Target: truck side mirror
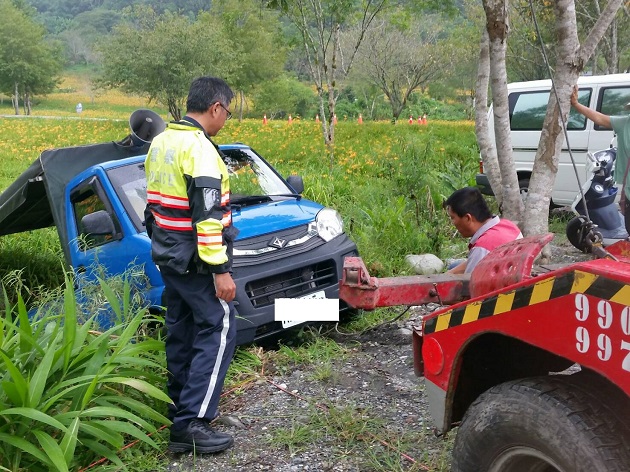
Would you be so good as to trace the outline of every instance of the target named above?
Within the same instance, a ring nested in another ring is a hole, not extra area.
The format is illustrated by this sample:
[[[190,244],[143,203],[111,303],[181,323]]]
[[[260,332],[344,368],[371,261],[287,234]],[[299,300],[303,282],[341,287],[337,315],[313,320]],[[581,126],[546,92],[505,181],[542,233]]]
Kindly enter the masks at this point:
[[[103,210],[99,210],[93,213],[87,214],[81,219],[82,233],[94,236],[114,236],[116,230],[113,220],[107,211]]]
[[[297,194],[302,194],[304,190],[304,186],[302,177],[297,175],[290,175],[286,180],[287,180],[287,182]]]

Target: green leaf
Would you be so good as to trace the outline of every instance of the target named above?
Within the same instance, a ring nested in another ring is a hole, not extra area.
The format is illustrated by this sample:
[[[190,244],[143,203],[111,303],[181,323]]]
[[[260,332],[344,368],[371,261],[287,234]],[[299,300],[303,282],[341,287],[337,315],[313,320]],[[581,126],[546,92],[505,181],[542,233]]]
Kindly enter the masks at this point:
[[[94,378],[94,376],[82,376],[68,379],[58,383],[46,391],[47,397],[41,407],[42,411],[46,411],[50,408],[57,402],[64,398],[70,398],[72,393],[76,391],[82,392],[86,387],[90,385]]]
[[[10,402],[15,405],[19,405],[23,404],[23,400],[20,396],[18,389],[14,383],[9,381],[2,381],[2,388],[5,394]]]
[[[64,309],[65,317],[63,333],[64,335],[64,370],[67,370],[71,359],[77,327],[76,300],[73,285],[69,279],[68,275],[64,274],[65,279],[64,298]]]
[[[155,428],[150,424],[135,414],[122,408],[99,406],[87,409],[81,412],[81,417],[94,418],[94,417],[117,418],[124,418],[135,423],[140,425],[144,428],[152,431]]]
[[[85,368],[84,374],[89,375],[94,375],[92,382],[84,388],[78,391],[73,402],[75,409],[84,409],[89,402],[90,402],[98,381],[98,375],[101,370],[107,353],[109,349],[108,343],[108,339],[104,337],[99,337],[100,344],[96,352],[92,356]]]
[[[122,315],[120,303],[118,297],[107,282],[100,278],[98,278],[100,286],[106,298],[108,303],[115,313],[118,320],[121,321],[122,319]]]
[[[29,352],[31,345],[35,344],[33,340],[32,333],[32,329],[26,308],[22,297],[20,292],[18,291],[17,295],[18,299],[18,305],[17,305],[21,336],[20,337],[20,351],[24,353]]]
[[[2,415],[13,415],[25,417],[38,422],[43,423],[58,429],[64,432],[67,431],[66,427],[60,422],[51,416],[38,410],[34,408],[22,408],[18,407],[8,409],[1,412]]]
[[[140,379],[135,379],[119,377],[108,378],[102,381],[109,383],[117,383],[126,385],[131,387],[152,397],[170,404],[172,402],[166,393],[154,386]]]
[[[170,421],[164,416],[152,408],[147,407],[146,403],[128,397],[119,395],[117,396],[112,395],[108,396],[102,396],[95,400],[99,405],[114,404],[119,404],[124,406],[131,411],[142,411],[142,415],[162,424],[170,424]]]
[[[41,462],[47,465],[52,466],[52,462],[47,455],[42,452],[30,442],[20,437],[3,433],[0,433],[0,443],[4,443],[12,446],[32,456]]]
[[[65,459],[63,452],[60,447],[50,435],[42,431],[34,430],[33,433],[38,440],[44,451],[59,472],[68,472],[68,464]]]
[[[19,395],[20,401],[19,405],[23,407],[27,399],[28,389],[28,385],[26,379],[22,375],[19,369],[15,365],[12,361],[7,355],[4,350],[0,349],[0,356],[4,361],[7,370],[11,376],[17,394]]]
[[[98,442],[87,439],[82,441],[82,444],[87,447],[92,451],[98,456],[105,458],[114,464],[121,468],[121,470],[125,470],[125,466],[121,460],[116,454],[116,452],[100,443]]]
[[[49,348],[45,353],[30,380],[29,389],[28,405],[34,406],[39,404],[40,402],[49,377],[50,372],[56,352],[55,349]],[[51,336],[51,341],[52,339],[54,336]]]
[[[106,426],[107,422],[104,426],[99,423],[98,424],[92,421],[83,421],[80,425],[80,431],[85,434],[90,435],[102,442],[106,442],[111,445],[117,450],[121,448],[124,443],[124,437],[115,431],[109,430]],[[82,435],[82,443],[86,442]]]
[[[72,422],[70,426],[67,430],[63,438],[61,443],[61,447],[66,463],[69,465],[74,457],[78,436],[80,425],[80,420],[77,416]]]
[[[159,447],[149,436],[137,427],[130,423],[114,420],[102,421],[104,420],[97,420],[92,423],[96,423],[100,424],[106,428],[115,431],[128,435],[140,440],[153,447],[158,449]]]

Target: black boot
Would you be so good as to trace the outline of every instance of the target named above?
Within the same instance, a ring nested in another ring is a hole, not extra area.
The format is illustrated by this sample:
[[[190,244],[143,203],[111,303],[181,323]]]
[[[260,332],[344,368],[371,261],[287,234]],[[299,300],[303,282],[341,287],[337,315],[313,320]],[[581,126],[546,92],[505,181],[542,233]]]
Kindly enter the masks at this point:
[[[233,439],[231,435],[224,433],[214,431],[204,420],[198,419],[194,419],[184,429],[178,430],[171,428],[170,439],[168,450],[171,452],[179,452],[194,451],[197,453],[212,453],[222,451],[230,447],[233,443]]]

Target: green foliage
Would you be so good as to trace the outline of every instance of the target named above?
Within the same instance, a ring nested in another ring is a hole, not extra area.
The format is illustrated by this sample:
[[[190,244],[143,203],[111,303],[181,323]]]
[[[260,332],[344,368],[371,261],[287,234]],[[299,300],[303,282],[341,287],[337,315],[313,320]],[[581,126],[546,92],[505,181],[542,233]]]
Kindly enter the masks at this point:
[[[105,281],[101,286],[110,303],[123,313],[125,321],[105,332],[97,332],[91,319],[82,324],[77,323],[73,285],[67,278],[64,293],[64,311],[55,313],[43,307],[30,319],[20,294],[16,306],[9,307],[7,291],[3,291],[6,307],[4,317],[0,318],[0,361],[3,367],[0,379],[0,466],[10,470],[46,471],[51,470],[70,470],[104,456],[120,467],[125,466],[115,454],[130,437],[136,439],[151,447],[158,447],[148,434],[157,430],[155,426],[169,422],[157,408],[169,400],[160,387],[163,381],[163,341],[137,335],[150,319],[145,318],[144,310],[132,311],[129,302],[120,302]]]
[[[125,92],[143,95],[167,107],[174,118],[179,119],[185,107],[185,100],[192,80],[209,72],[229,81],[239,66],[239,57],[229,37],[218,20],[209,14],[203,13],[194,22],[185,17],[168,13],[159,16],[149,7],[143,8],[137,7],[128,11],[124,17],[130,20],[117,26],[109,39],[99,46],[103,56],[103,66],[98,84],[108,87],[121,87]]]
[[[297,80],[284,74],[273,81],[265,82],[258,87],[254,93],[255,109],[260,114],[265,114],[272,119],[278,117],[286,117],[291,113],[294,117],[307,114],[309,109],[312,110],[316,99],[311,89]]]
[[[0,0],[0,16],[2,20],[0,24],[0,91],[11,95],[17,87],[19,94],[44,94],[50,92],[57,83],[57,77],[61,69],[61,52],[56,43],[47,41],[44,36],[44,29],[25,12],[15,7],[11,0]]]
[[[225,29],[226,34],[230,37],[239,38],[231,44],[238,51],[239,63],[232,75],[231,85],[238,90],[250,90],[260,84],[267,82],[275,82],[277,78],[283,74],[283,67],[286,60],[286,51],[287,47],[283,39],[278,14],[268,9],[261,9],[258,0],[222,0],[214,4],[213,14],[218,16]]]
[[[447,101],[436,99],[424,94],[414,94],[411,98],[408,104],[408,109],[413,116],[420,116],[426,113],[428,120],[465,120],[470,118],[470,108],[464,103],[451,100]],[[434,94],[434,88],[433,84],[430,89],[430,93]],[[438,95],[438,90],[436,90],[434,95]]]

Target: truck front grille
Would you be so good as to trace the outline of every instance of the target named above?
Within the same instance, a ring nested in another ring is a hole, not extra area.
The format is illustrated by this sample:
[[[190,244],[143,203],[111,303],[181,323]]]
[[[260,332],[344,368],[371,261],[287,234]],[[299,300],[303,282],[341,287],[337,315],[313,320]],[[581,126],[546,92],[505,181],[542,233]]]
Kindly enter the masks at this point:
[[[273,304],[276,298],[296,298],[336,284],[338,280],[334,261],[325,261],[319,263],[246,283],[245,289],[253,306],[257,308],[268,306]]]

